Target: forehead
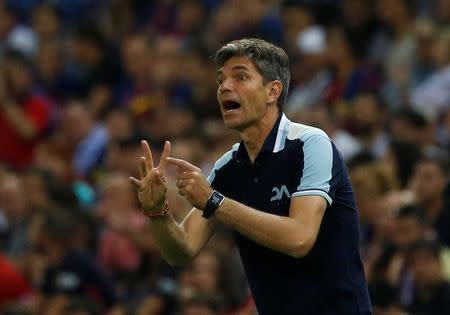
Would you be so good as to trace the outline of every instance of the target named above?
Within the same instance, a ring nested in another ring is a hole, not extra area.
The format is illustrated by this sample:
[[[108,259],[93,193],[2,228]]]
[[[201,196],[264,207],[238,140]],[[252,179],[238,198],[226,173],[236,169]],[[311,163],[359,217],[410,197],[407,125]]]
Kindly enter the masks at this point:
[[[240,56],[236,56],[230,58],[224,63],[222,67],[218,69],[218,74],[225,74],[229,72],[238,71],[242,71],[242,70],[250,72],[255,72],[259,73],[259,72],[253,62],[248,57]]]

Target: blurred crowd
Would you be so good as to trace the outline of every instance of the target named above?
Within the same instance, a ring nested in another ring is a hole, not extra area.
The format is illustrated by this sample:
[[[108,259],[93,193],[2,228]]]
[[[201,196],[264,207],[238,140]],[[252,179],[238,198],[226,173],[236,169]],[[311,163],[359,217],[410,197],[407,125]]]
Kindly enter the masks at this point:
[[[230,40],[245,37],[260,37],[283,47],[291,58],[292,83],[285,112],[291,120],[320,127],[330,135],[347,163],[359,208],[362,254],[375,315],[450,315],[450,196],[449,173],[450,129],[450,0],[157,0],[72,0],[68,1],[4,0],[0,2],[0,313],[12,315],[245,315],[256,314],[230,230],[220,230],[191,265],[181,268],[170,267],[159,254],[128,178],[137,175],[141,139],[148,139],[157,162],[165,139],[173,142],[173,155],[200,166],[207,175],[214,161],[239,139],[237,134],[224,128],[216,98],[216,67],[211,57],[218,48]],[[177,193],[173,170],[168,173],[168,199],[173,216],[181,221],[190,205]]]

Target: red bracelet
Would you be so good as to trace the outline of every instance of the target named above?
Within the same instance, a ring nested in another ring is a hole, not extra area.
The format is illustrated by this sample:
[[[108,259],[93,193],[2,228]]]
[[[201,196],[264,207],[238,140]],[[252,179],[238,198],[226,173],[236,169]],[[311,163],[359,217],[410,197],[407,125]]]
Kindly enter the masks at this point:
[[[154,211],[147,211],[144,209],[142,209],[142,210],[146,216],[153,218],[154,217],[162,217],[166,216],[169,210],[169,205],[167,201],[167,199],[164,204],[164,208],[161,210],[156,212]]]

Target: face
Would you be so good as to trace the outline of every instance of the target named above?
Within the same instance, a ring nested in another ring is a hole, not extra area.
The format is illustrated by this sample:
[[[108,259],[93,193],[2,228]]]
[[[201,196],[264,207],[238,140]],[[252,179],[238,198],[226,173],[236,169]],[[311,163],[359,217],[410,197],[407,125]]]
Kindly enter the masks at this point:
[[[62,113],[60,131],[64,133],[64,134],[71,144],[76,144],[80,141],[85,137],[87,132],[86,127],[88,122],[90,118],[88,113],[83,107],[83,105],[76,102],[67,104]]]
[[[354,106],[353,114],[355,130],[357,134],[362,136],[369,135],[379,127],[382,118],[381,113],[378,107],[377,102],[371,95],[360,95],[355,99]]]
[[[436,6],[435,5],[437,18],[440,22],[444,23],[449,21],[450,19],[450,0],[438,0]]]
[[[350,50],[349,43],[346,38],[342,30],[338,28],[334,28],[330,30],[328,37],[327,42],[326,58],[331,65],[336,65],[342,62],[343,59],[347,59],[351,55]]]
[[[399,21],[404,20],[404,18],[408,16],[408,11],[406,6],[404,2],[402,1],[380,0],[377,4],[377,11],[379,17],[385,22],[389,25],[395,25]]]
[[[24,197],[24,192],[22,189],[22,184],[19,179],[13,176],[6,176],[0,183],[0,208],[4,210],[6,217],[12,222],[20,220],[26,216],[28,211],[27,206],[27,201]]]
[[[151,58],[150,50],[147,46],[145,38],[137,36],[124,41],[121,48],[121,54],[125,70],[131,77],[136,78],[146,78],[149,73],[149,61]]]
[[[100,209],[100,212],[108,212],[112,210],[117,214],[123,214],[135,210],[133,207],[135,203],[134,191],[130,187],[130,186],[126,177],[119,174],[111,174],[105,181],[102,191],[101,197],[98,205]]]
[[[410,216],[412,217],[407,217],[397,218],[395,221],[395,228],[393,229],[393,233],[392,237],[395,244],[401,248],[406,248],[410,245],[419,240],[423,237],[424,232],[423,228],[417,218]]]
[[[31,89],[33,84],[32,79],[31,70],[24,65],[22,65],[13,61],[5,64],[5,68],[6,74],[9,80],[11,91],[16,97],[21,97],[27,95]]]
[[[358,27],[363,26],[367,21],[370,17],[370,9],[369,2],[365,0],[345,0],[342,4],[343,13],[348,24]]]
[[[430,253],[427,252],[427,250],[418,250],[411,254],[411,269],[414,279],[418,286],[425,286],[436,283],[440,281],[441,273],[441,267],[439,258],[435,257]]]
[[[45,79],[49,80],[54,79],[57,75],[62,69],[63,65],[62,59],[63,57],[59,54],[57,45],[52,44],[42,44],[39,51],[37,58],[38,62],[36,64],[37,70],[38,68],[39,75]]]
[[[416,166],[414,170],[411,182],[412,189],[418,201],[422,204],[435,200],[437,198],[441,198],[445,185],[445,177],[441,169],[437,164],[430,161],[423,161]]]
[[[269,108],[278,110],[275,104],[268,106],[272,100],[270,96],[270,90],[275,81],[264,84],[264,80],[262,76],[258,71],[252,61],[245,57],[232,57],[224,63],[218,72],[217,81],[218,85],[217,96],[223,118],[226,126],[229,128],[242,131],[253,125],[257,125],[267,115]]]
[[[37,8],[32,17],[33,27],[41,36],[50,36],[57,33],[60,27],[60,21],[58,17],[54,11],[51,8],[44,6]]]
[[[133,132],[133,127],[134,129],[132,117],[128,113],[118,110],[114,110],[109,113],[106,118],[106,123],[111,139],[115,140],[124,139],[131,136]]]
[[[432,46],[434,62],[438,65],[443,66],[445,66],[450,63],[450,56],[449,58],[450,50],[450,39],[445,37],[438,37],[434,42]]]

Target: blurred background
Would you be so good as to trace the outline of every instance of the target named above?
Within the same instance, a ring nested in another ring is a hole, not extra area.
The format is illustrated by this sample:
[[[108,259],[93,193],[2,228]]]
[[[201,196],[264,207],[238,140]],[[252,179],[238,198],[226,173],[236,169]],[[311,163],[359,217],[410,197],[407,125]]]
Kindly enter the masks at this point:
[[[376,315],[450,315],[450,196],[449,175],[450,123],[450,0],[197,0],[65,0],[0,0],[0,314],[47,315],[245,315],[256,314],[230,231],[221,229],[191,265],[181,269],[168,266],[156,249],[146,218],[140,213],[136,194],[126,178],[137,173],[141,138],[149,141],[157,161],[165,139],[173,142],[173,155],[197,164],[207,175],[214,161],[239,139],[237,134],[224,128],[216,98],[214,52],[227,41],[244,37],[260,37],[283,47],[290,57],[292,76],[290,95],[285,111],[291,120],[320,127],[328,133],[346,160],[359,208],[362,256]],[[170,172],[168,198],[174,216],[180,221],[190,206],[178,195]]]

